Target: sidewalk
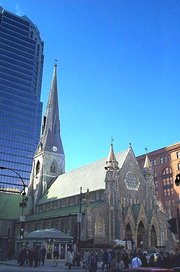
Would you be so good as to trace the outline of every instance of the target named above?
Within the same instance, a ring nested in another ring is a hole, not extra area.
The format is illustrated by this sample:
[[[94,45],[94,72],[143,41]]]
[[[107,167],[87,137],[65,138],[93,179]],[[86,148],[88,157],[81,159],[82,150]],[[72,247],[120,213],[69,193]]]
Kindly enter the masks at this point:
[[[37,272],[35,271],[43,272],[47,271],[49,272],[54,271],[52,272],[59,271],[69,271],[67,266],[65,264],[65,260],[58,260],[57,262],[57,266],[53,265],[55,264],[53,259],[49,260],[45,260],[45,264],[43,267],[42,265],[35,268],[34,267],[30,267],[28,264],[22,265],[24,266],[19,266],[18,262],[17,264],[17,259],[11,259],[13,260],[1,261],[0,262],[0,270],[1,270],[5,268],[8,270],[2,270],[5,271],[27,271],[27,272],[32,271]],[[82,264],[80,267],[72,266],[71,271],[74,272],[83,272],[84,270],[82,266]],[[99,271],[101,270],[100,265],[100,263],[98,263],[98,267],[97,271]]]
[[[50,259],[52,260],[45,260],[45,265],[43,266],[38,266],[38,270],[42,269],[40,268],[46,269],[47,267],[47,271],[49,270],[50,272],[50,267],[53,268],[51,267],[56,267],[54,261],[55,260]],[[0,266],[3,265],[7,266],[11,266],[20,267],[18,263],[17,264],[17,259],[11,259],[13,260],[0,261]],[[65,260],[57,260],[57,267],[61,267],[62,269],[64,266],[64,270],[66,270],[65,261]],[[27,264],[24,265],[22,267],[26,268],[24,267],[31,267]]]

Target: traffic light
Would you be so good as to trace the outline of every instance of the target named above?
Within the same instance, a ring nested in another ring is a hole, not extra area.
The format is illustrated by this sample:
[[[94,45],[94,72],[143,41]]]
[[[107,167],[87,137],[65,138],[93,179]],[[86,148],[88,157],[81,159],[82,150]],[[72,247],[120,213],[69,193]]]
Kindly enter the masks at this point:
[[[21,222],[20,235],[20,239],[23,239],[24,237],[24,222]]]
[[[180,184],[180,174],[177,174],[176,177],[175,182],[176,186],[179,186]]]
[[[169,223],[170,227],[168,227],[172,233],[177,234],[177,225],[176,218],[172,218],[166,221]]]

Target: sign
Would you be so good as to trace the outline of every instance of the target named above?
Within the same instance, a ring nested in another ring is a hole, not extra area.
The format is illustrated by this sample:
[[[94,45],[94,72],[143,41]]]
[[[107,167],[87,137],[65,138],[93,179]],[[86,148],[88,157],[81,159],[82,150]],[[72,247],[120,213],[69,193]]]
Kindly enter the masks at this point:
[[[83,214],[79,213],[77,215],[77,221],[78,223],[82,222],[82,215]]]

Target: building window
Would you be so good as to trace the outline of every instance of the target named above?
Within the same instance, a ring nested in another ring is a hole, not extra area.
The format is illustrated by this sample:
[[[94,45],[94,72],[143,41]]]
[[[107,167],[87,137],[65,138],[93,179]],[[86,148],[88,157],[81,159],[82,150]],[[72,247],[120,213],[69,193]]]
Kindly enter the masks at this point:
[[[178,163],[177,167],[180,172],[180,163]]]
[[[56,169],[54,161],[51,165],[50,170],[51,173],[56,173]]]
[[[62,199],[61,202],[61,207],[65,207],[66,205],[66,203],[64,199]]]
[[[164,157],[164,162],[167,162],[168,160],[167,156]]]
[[[163,171],[162,174],[163,176],[169,174],[173,173],[172,172],[171,168],[169,167],[170,168],[166,167]]]
[[[72,206],[74,205],[74,197],[71,197],[69,200],[69,205]]]
[[[174,191],[172,187],[170,190],[171,191],[171,195],[174,194]]]
[[[171,193],[171,189],[167,189],[167,195],[170,195]]]
[[[167,190],[165,188],[163,192],[165,197],[166,195],[167,197]]]
[[[157,165],[157,164],[156,160],[153,160],[153,165]]]
[[[154,177],[157,177],[157,174],[155,170],[154,173]]]
[[[170,184],[173,184],[173,178],[172,177],[168,178],[170,179]]]
[[[178,158],[180,158],[180,151],[176,152],[177,159]]]
[[[36,165],[36,174],[37,176],[40,170],[40,164],[39,159]]]
[[[161,164],[164,163],[164,158],[162,157],[161,156],[160,161]]]

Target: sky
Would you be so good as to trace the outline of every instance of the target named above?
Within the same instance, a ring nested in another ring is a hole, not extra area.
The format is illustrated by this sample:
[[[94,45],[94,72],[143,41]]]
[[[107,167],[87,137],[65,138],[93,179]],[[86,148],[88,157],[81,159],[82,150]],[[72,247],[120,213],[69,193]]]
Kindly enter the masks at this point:
[[[130,142],[136,156],[144,154],[146,146],[149,152],[179,142],[180,128],[179,118],[180,112],[180,0],[35,0],[0,0],[0,5],[9,11],[21,16],[26,15],[38,27],[41,37],[44,42],[44,67],[41,99],[44,114],[51,85],[54,61],[58,59],[58,85],[61,133],[66,159],[66,171],[74,169],[108,156],[112,136],[115,153],[117,153],[127,149]]]

